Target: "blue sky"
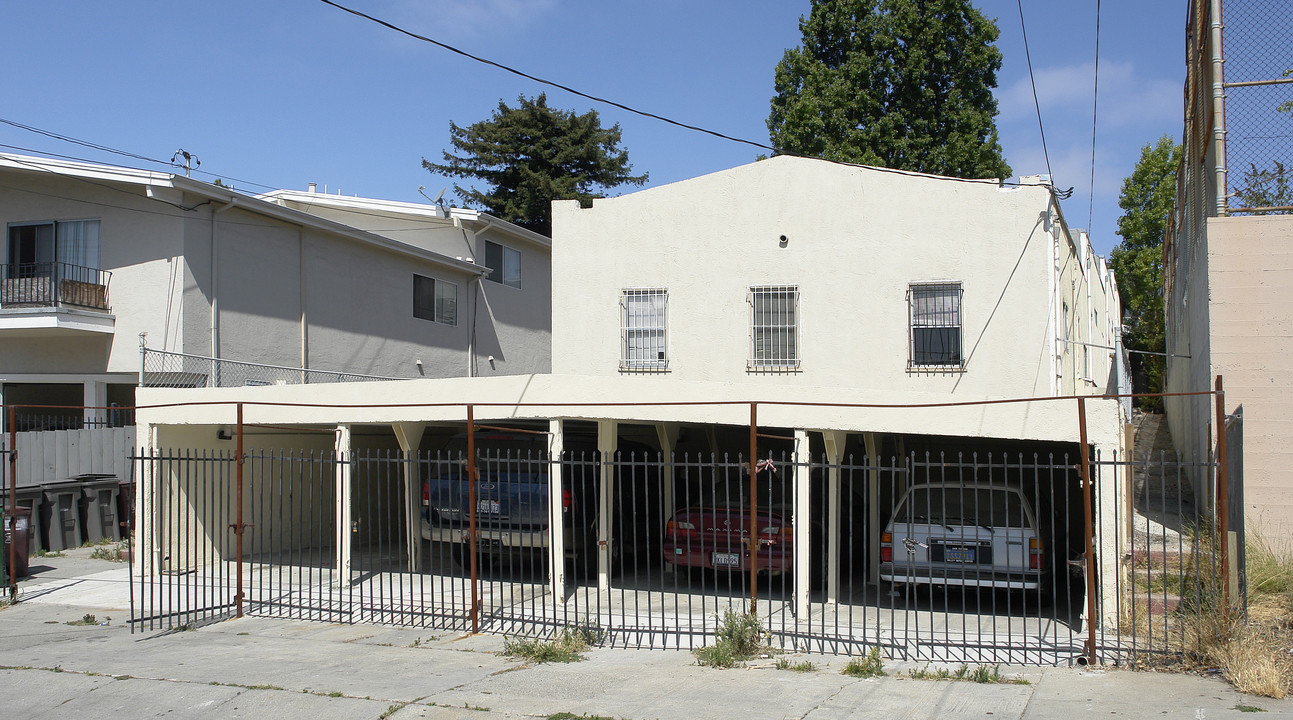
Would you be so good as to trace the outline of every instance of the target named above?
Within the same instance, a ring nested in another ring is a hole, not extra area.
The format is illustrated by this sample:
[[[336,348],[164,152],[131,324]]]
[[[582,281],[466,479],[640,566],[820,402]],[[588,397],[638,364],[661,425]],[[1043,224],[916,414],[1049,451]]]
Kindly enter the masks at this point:
[[[134,1],[45,0],[0,5],[0,27],[6,28],[5,70],[0,77],[0,118],[165,161],[180,147],[198,156],[201,168],[248,192],[261,192],[261,185],[302,189],[310,182],[347,194],[420,202],[419,185],[432,195],[451,182],[421,169],[422,157],[437,159],[448,144],[450,119],[463,125],[488,117],[500,101],[545,91],[542,86],[408,38],[314,0]],[[341,0],[352,7],[497,62],[647,111],[765,144],[774,67],[786,49],[799,44],[798,18],[809,11],[808,0]],[[1101,9],[1099,121],[1096,140],[1094,202],[1090,203],[1095,0],[1025,0],[1023,6],[1050,162],[1058,186],[1076,188],[1063,208],[1071,227],[1091,227],[1097,251],[1105,253],[1116,244],[1117,193],[1143,145],[1165,134],[1180,139],[1186,0],[1104,2]],[[653,186],[749,163],[759,150],[600,106],[561,91],[547,88],[550,105],[581,111],[597,108],[605,124],[619,123],[636,172],[648,172]],[[1016,175],[1046,172],[1024,52],[1017,0],[974,0],[1001,27],[998,124],[1007,159]],[[0,124],[2,145],[139,167],[158,167]]]

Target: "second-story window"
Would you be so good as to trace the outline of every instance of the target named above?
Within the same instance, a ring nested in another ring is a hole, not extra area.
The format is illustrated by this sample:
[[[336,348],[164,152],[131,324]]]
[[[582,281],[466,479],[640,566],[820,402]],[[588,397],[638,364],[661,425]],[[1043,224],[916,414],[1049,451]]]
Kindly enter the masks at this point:
[[[8,228],[8,246],[5,258],[7,267],[6,276],[13,277],[44,276],[55,274],[55,262],[64,267],[57,273],[61,277],[83,280],[86,271],[98,270],[100,265],[100,220],[87,220],[12,224]]]
[[[960,282],[912,284],[908,290],[910,347],[909,368],[952,369],[964,367],[964,358],[962,352],[962,315],[961,311],[962,289]]]
[[[622,342],[621,369],[628,371],[666,370],[668,365],[667,348],[667,316],[668,294],[666,289],[660,288],[623,289],[621,298]]]
[[[749,298],[751,316],[750,333],[750,351],[746,369],[753,371],[776,371],[797,370],[800,366],[798,330],[799,326],[798,289],[795,285],[751,286]]]
[[[517,250],[488,240],[484,242],[485,252],[485,266],[491,270],[485,279],[519,289],[521,286],[521,253]]]
[[[413,313],[416,318],[433,321],[441,324],[456,325],[457,285],[447,282],[415,274],[413,274],[413,288],[414,304]]]

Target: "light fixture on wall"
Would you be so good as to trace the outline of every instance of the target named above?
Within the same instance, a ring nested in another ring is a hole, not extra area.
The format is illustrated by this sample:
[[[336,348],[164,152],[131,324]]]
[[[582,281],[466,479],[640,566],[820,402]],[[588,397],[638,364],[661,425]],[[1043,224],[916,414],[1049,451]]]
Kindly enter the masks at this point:
[[[233,440],[233,433],[228,427],[222,427],[217,430],[217,440]]]
[[[788,238],[785,234],[779,236],[779,246],[783,248],[787,247],[788,243]]]

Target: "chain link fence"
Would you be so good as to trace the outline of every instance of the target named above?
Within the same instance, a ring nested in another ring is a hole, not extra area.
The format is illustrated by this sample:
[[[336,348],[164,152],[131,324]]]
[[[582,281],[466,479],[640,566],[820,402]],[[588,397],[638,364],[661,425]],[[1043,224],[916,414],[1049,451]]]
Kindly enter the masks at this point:
[[[1293,13],[1287,0],[1230,0],[1224,3],[1221,20],[1224,24],[1223,48],[1225,93],[1226,164],[1228,172],[1228,209],[1233,214],[1293,214],[1293,40]]]
[[[403,379],[387,377],[270,365],[155,350],[145,347],[141,349],[142,359],[141,387],[161,387],[184,388],[256,386],[359,382]]]

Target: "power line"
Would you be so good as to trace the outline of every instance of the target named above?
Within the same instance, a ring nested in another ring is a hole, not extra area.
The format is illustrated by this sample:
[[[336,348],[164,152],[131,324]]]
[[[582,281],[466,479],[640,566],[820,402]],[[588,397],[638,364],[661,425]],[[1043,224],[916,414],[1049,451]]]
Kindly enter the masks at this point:
[[[1096,158],[1096,141],[1098,110],[1099,47],[1100,33],[1100,0],[1096,1],[1096,13],[1094,73],[1093,102],[1092,133],[1091,168],[1088,219],[1088,228],[1092,228],[1093,216],[1094,181]]]
[[[102,151],[121,155],[149,162],[166,165],[172,165],[168,162],[90,142],[16,122],[8,119],[0,118],[0,122],[23,130],[66,142]]]
[[[94,181],[83,177],[62,175],[46,167],[9,155],[4,155],[4,159],[17,164],[25,166],[38,171],[63,176],[87,184],[136,197],[136,194],[109,184]],[[210,199],[189,207],[155,197],[150,197],[149,199],[178,209],[187,212],[209,203]],[[120,207],[103,203],[73,198],[62,198],[98,205],[113,207]],[[47,194],[20,188],[11,188],[9,189],[24,191],[40,195]]]
[[[85,147],[173,168],[178,168],[183,166],[175,162],[162,160],[119,149],[28,125],[0,117],[0,123],[54,139]],[[192,172],[216,178],[225,179],[246,185],[256,186],[270,190],[279,189],[273,186],[197,169],[191,169]],[[37,152],[56,157],[91,162],[95,161],[85,159],[69,157],[37,150],[22,149],[27,152]],[[2,145],[16,149],[21,149],[14,146]]]
[[[1034,75],[1032,67],[1022,6],[1022,0],[1017,0],[1021,25],[1021,29],[1032,90],[1037,116],[1043,151],[1048,173],[1053,185],[1054,179],[1049,160],[1037,93]]]
[[[475,55],[450,45],[416,33],[375,17],[329,0],[319,0],[323,3],[348,13],[365,19],[410,37],[439,47],[477,62],[491,66],[538,83],[562,90],[583,98],[615,107],[628,112],[667,123],[682,128],[711,135],[723,139],[775,152],[774,148],[765,144],[737,137],[678,121],[653,113],[637,109],[621,103],[589,94],[559,83],[538,77],[509,66]]]
[[[472,60],[547,86],[559,89],[577,96],[678,127],[770,151],[777,155],[817,160],[848,167],[862,168],[908,176],[973,183],[982,183],[983,179],[962,178],[936,175],[879,166],[873,166],[812,156],[781,152],[772,146],[682,122],[654,113],[642,110],[611,100],[580,91],[571,87],[533,75],[512,67],[473,54],[330,0],[319,0],[323,3],[355,16],[365,19],[411,38],[431,44]],[[1054,187],[1053,182],[1046,186],[1061,199],[1067,199],[1073,190],[1061,191]],[[1000,185],[1017,186],[1021,184],[1002,181]],[[1047,158],[1048,174],[1050,168]],[[1034,84],[1034,99],[1036,93]]]

